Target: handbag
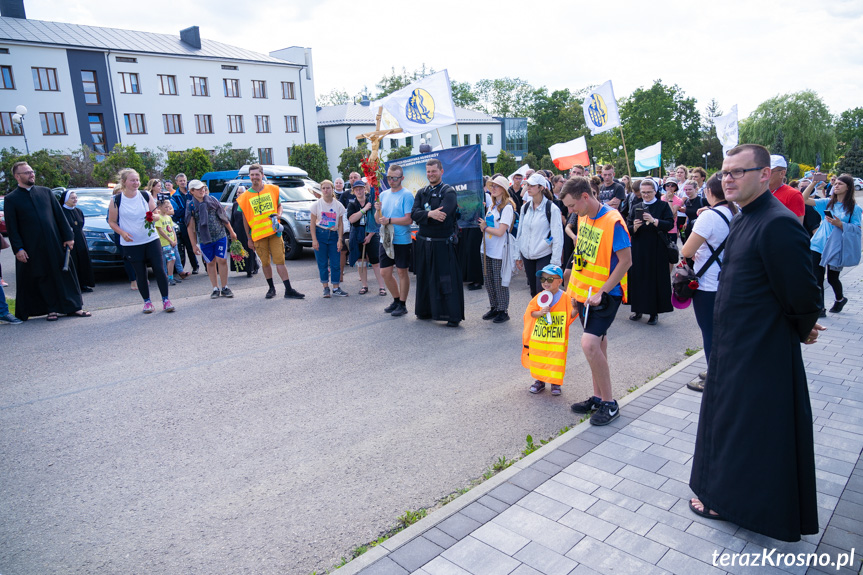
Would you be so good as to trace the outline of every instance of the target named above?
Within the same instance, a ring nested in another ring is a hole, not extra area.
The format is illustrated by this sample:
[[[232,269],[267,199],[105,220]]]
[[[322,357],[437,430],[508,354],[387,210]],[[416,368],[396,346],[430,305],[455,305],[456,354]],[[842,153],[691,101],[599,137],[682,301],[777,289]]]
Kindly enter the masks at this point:
[[[697,273],[685,261],[681,262],[674,270],[672,274],[672,291],[677,299],[684,301],[690,299],[699,286],[698,280],[715,262],[721,267],[721,263],[719,259],[727,241],[727,235],[718,248],[714,249],[709,243],[705,242],[708,248],[711,252],[711,256],[705,263]],[[710,209],[714,211],[730,226],[730,223],[724,214],[713,208]]]

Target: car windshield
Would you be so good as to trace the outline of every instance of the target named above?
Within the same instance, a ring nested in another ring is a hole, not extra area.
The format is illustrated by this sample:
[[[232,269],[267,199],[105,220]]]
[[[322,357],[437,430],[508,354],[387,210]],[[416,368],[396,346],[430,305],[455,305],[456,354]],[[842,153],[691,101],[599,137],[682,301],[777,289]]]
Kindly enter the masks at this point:
[[[112,196],[106,194],[90,195],[81,194],[78,197],[77,207],[82,211],[85,217],[105,217],[108,212],[109,203]]]
[[[317,199],[315,196],[304,187],[297,188],[295,187],[284,187],[280,185],[280,197],[282,202],[313,201]]]

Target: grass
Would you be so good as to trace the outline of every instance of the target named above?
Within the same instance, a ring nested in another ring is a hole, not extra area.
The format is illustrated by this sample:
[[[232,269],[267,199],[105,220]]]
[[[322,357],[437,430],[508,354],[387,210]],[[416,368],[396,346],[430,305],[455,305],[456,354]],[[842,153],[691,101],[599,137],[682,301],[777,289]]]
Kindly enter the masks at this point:
[[[15,300],[14,298],[10,298],[6,297],[6,302],[9,308],[9,312],[13,315],[15,314]]]
[[[694,355],[699,352],[702,348],[701,347],[697,347],[693,349],[687,348],[685,352],[686,357],[690,357]]]

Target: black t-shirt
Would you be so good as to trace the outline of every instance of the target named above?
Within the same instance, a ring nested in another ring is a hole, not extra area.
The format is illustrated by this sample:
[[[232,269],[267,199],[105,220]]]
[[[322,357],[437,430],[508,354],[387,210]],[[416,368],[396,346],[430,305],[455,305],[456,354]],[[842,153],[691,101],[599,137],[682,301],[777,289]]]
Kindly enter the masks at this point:
[[[360,205],[358,199],[354,197],[354,198],[350,200],[347,206],[347,216],[349,220],[353,214],[355,214],[365,207]],[[353,226],[360,226],[364,227],[370,217],[373,219],[374,215],[373,209],[370,208],[366,214],[362,215],[358,221],[350,224]],[[366,200],[368,203],[368,198]]]
[[[343,204],[344,207],[347,208],[350,201],[355,199],[355,195],[349,190],[345,189],[341,195],[337,197],[338,201]]]
[[[615,198],[619,200],[622,204],[626,197],[624,185],[617,180],[613,180],[612,186],[606,187],[603,184],[600,188],[599,201],[604,204]]]
[[[691,200],[688,198],[684,200],[685,214],[691,223],[697,218],[697,211],[702,207],[710,207],[707,201],[697,196]],[[679,212],[677,216],[680,216]]]

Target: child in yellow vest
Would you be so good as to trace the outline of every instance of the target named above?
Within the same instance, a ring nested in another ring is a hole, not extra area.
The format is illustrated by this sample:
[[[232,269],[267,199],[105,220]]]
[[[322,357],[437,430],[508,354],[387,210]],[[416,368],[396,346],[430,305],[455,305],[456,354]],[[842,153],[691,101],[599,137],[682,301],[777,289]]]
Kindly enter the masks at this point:
[[[540,287],[552,294],[552,301],[543,307],[538,300],[545,292],[541,292],[530,301],[524,315],[522,365],[530,370],[531,376],[536,379],[528,391],[535,394],[544,390],[547,382],[551,385],[551,394],[559,397],[565,370],[570,326],[577,315],[573,313],[572,299],[561,287],[563,280],[563,271],[559,266],[547,265],[535,275],[540,278]]]

